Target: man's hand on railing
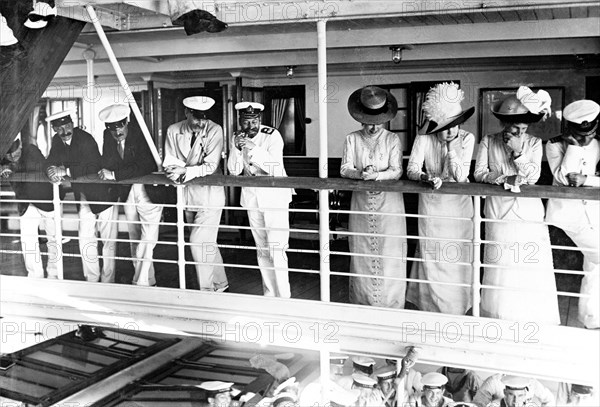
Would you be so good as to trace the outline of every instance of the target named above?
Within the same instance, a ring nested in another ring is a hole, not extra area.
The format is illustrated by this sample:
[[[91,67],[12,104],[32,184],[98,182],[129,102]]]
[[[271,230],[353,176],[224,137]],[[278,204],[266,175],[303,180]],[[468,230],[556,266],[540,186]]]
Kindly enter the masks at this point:
[[[185,175],[187,171],[186,167],[184,167],[176,165],[172,165],[164,167],[166,177],[172,181],[178,183],[183,182]]]
[[[60,184],[64,179],[67,175],[67,172],[64,166],[50,166],[47,170],[47,174],[51,182],[56,184]]]
[[[114,172],[103,168],[98,173],[99,178],[102,180],[115,180],[115,177]]]
[[[3,165],[5,166],[0,167],[0,177],[5,178],[7,178],[12,175],[13,171],[12,170],[8,165]]]

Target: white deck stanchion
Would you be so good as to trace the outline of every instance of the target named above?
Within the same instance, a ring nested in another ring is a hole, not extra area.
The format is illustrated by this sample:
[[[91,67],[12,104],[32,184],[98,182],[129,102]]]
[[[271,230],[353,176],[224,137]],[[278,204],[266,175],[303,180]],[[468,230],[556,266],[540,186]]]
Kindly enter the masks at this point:
[[[326,42],[326,20],[319,20],[317,23],[318,73],[319,117],[319,178],[328,178],[328,170],[327,166],[328,160],[327,110],[327,103],[326,105],[327,91]],[[330,302],[330,249],[329,244],[330,240],[329,223],[329,191],[320,189],[319,192],[319,231],[320,253],[320,293],[321,301]]]
[[[186,289],[185,266],[186,265],[185,258],[185,235],[184,231],[185,225],[184,202],[184,198],[183,194],[184,190],[184,186],[180,185],[176,185],[176,194],[177,200],[176,204],[177,218],[178,263],[179,279],[179,285],[181,289]]]
[[[63,257],[63,248],[62,241],[63,237],[62,232],[62,204],[60,198],[59,184],[53,184],[53,202],[54,214],[55,232],[55,236],[57,248],[58,257],[53,261],[56,261],[57,276],[60,280],[64,279]],[[52,261],[49,256],[48,261]]]
[[[472,248],[473,252],[472,275],[473,275],[472,294],[472,312],[473,316],[478,317],[480,316],[480,307],[481,295],[480,291],[481,287],[480,279],[481,259],[480,251],[481,247],[481,196],[474,196],[473,229],[473,243]]]

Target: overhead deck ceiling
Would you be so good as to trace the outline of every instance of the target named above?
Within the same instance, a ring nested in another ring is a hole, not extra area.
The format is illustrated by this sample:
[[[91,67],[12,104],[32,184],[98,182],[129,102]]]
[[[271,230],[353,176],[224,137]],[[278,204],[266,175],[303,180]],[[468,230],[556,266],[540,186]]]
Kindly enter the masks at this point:
[[[376,71],[444,69],[467,64],[475,69],[502,61],[519,69],[532,69],[541,59],[555,67],[597,66],[600,52],[600,7],[596,1],[528,1],[504,0],[491,2],[471,1],[340,0],[326,1],[199,1],[195,2],[229,25],[229,29],[220,33],[202,33],[187,37],[182,27],[174,27],[171,22],[167,2],[142,0],[128,1],[101,0],[92,2],[107,33],[116,55],[127,75],[168,81],[185,79],[222,80],[241,75],[250,78],[280,76],[284,65],[296,65],[296,75],[315,75],[317,38],[315,21],[320,18],[327,21],[328,70],[331,75]],[[88,24],[57,74],[56,80],[86,76],[85,61],[81,53],[90,46],[95,52],[95,75],[110,77],[113,71],[92,25]],[[89,21],[85,8],[67,0],[57,1],[60,14]],[[410,44],[415,48],[404,51],[402,64],[392,64],[389,45]]]
[[[596,1],[557,0],[537,0],[521,1],[515,0],[469,1],[427,0],[423,1],[389,0],[307,0],[303,1],[277,0],[254,1],[242,0],[203,0],[193,2],[201,8],[210,12],[231,27],[289,24],[298,26],[325,18],[337,29],[371,28],[377,26],[394,26],[448,25],[514,21],[533,21],[572,18],[600,17],[598,5]],[[95,7],[102,24],[113,29],[124,31],[172,27],[169,12],[168,1],[148,0],[96,0],[87,2]],[[90,20],[82,4],[68,0],[56,0],[61,15],[77,19]]]

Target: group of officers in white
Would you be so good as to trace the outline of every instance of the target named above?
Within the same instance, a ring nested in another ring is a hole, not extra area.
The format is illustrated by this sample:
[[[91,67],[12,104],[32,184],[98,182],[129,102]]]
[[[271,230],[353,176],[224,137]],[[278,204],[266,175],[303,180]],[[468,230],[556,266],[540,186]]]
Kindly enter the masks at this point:
[[[246,394],[232,382],[212,381],[203,383],[197,386],[205,390],[209,407],[223,407],[242,406],[249,400],[253,400],[255,407],[312,407],[322,405],[323,397],[332,405],[352,407],[559,407],[576,406],[597,407],[599,401],[597,392],[592,386],[562,383],[553,391],[536,379],[504,374],[493,374],[483,379],[473,370],[445,367],[422,374],[414,368],[418,358],[418,350],[409,346],[407,353],[398,366],[396,360],[386,359],[379,368],[375,359],[368,357],[330,354],[330,370],[327,378],[298,384],[293,377],[281,383],[274,389],[265,393],[262,398],[256,398],[254,394]],[[323,394],[322,387],[323,381],[327,382],[328,392]]]
[[[289,237],[288,208],[292,198],[292,191],[288,189],[243,187],[239,203],[247,210],[249,222],[257,250],[257,259],[262,277],[264,296],[291,297],[286,253]],[[184,99],[187,119],[168,127],[165,149],[164,169],[167,177],[176,182],[186,182],[195,178],[213,174],[219,171],[223,148],[223,131],[221,126],[206,118],[206,111],[214,105],[215,101],[209,97],[198,96]],[[193,224],[190,240],[191,248],[201,290],[220,291],[228,286],[222,259],[217,246],[217,236],[222,210],[225,205],[225,192],[223,186],[210,186],[188,185],[185,192],[186,215]],[[283,139],[279,131],[260,122],[264,105],[253,102],[241,102],[234,105],[239,115],[240,131],[232,137],[227,166],[230,174],[249,176],[287,176],[283,163]]]
[[[498,245],[486,244],[484,260],[493,257],[496,268],[486,266],[482,284],[502,289],[483,289],[481,308],[483,316],[552,324],[560,324],[549,234],[544,221],[562,228],[584,253],[579,318],[587,328],[600,328],[599,302],[599,201],[550,199],[545,209],[540,198],[518,198],[519,185],[536,184],[541,172],[542,139],[526,133],[528,126],[549,114],[551,101],[547,92],[520,87],[514,96],[498,101],[491,110],[504,127],[500,133],[484,136],[478,149],[474,178],[479,182],[501,185],[516,193],[512,196],[491,196],[485,200],[485,218],[507,222],[485,222],[486,239]],[[406,299],[426,311],[463,314],[472,306],[470,288],[472,274],[465,258],[455,262],[438,262],[440,247],[454,239],[473,239],[471,222],[439,218],[444,216],[473,217],[473,204],[469,196],[441,194],[419,194],[419,213],[431,216],[419,218],[419,244],[412,277],[431,283],[406,283],[405,240],[405,224],[404,213],[402,191],[366,192],[355,191],[350,209],[366,213],[350,215],[349,230],[354,233],[349,238],[351,256],[350,272],[374,277],[350,278],[350,299],[353,303],[402,308]],[[90,281],[114,282],[118,208],[110,202],[124,203],[135,269],[133,284],[155,285],[153,258],[162,211],[160,194],[150,185],[73,183],[79,210],[79,242],[85,277]],[[106,126],[102,156],[92,135],[74,126],[68,111],[47,118],[56,132],[45,168],[50,181],[61,184],[64,179],[91,176],[106,180],[127,180],[157,170],[143,137],[128,125],[129,106],[112,104],[98,114]],[[422,108],[430,122],[425,134],[417,136],[409,162],[408,177],[437,189],[445,182],[467,182],[475,137],[458,127],[474,113],[474,108],[462,109],[463,92],[454,84],[442,83],[431,89]],[[349,114],[363,126],[346,137],[341,169],[342,177],[373,181],[399,179],[403,172],[400,139],[382,126],[396,115],[397,103],[393,95],[379,87],[369,86],[354,91],[348,102]],[[246,209],[256,248],[265,296],[291,297],[286,252],[289,238],[288,210],[293,191],[285,188],[242,187],[241,204]],[[184,98],[186,119],[168,127],[163,166],[166,177],[176,183],[183,183],[219,172],[224,140],[222,127],[207,118],[207,112],[216,102],[207,96]],[[600,187],[596,167],[600,158],[600,142],[596,134],[600,106],[591,100],[577,100],[564,108],[565,132],[546,143],[546,154],[556,186]],[[229,286],[216,238],[225,200],[224,187],[190,184],[185,185],[184,198],[186,220],[191,226],[190,245],[201,290],[223,291]],[[262,104],[242,101],[236,105],[240,131],[227,139],[230,144],[227,168],[232,175],[285,177],[282,136],[277,130],[261,123]],[[26,222],[46,223],[47,235],[52,236],[52,212],[32,205],[39,213],[22,218],[22,231]],[[24,248],[26,268],[33,277],[43,275],[38,255],[31,255],[31,248]],[[103,267],[99,264],[96,233],[103,242]],[[514,244],[519,244],[520,254],[515,258]],[[528,263],[524,255],[533,252],[533,256]],[[49,262],[48,277],[55,276]],[[384,282],[379,277],[396,278]]]
[[[121,201],[127,218],[135,273],[132,284],[151,286],[156,284],[152,253],[158,239],[164,196],[154,186],[139,184],[128,185],[114,184],[73,183],[79,216],[79,243],[84,275],[88,281],[114,282],[117,233],[118,206],[109,203]],[[98,145],[90,134],[74,126],[70,112],[61,112],[47,118],[56,134],[47,160],[39,159],[37,169],[44,168],[52,183],[62,184],[66,177],[83,179],[122,180],[149,174],[157,169],[148,147],[139,131],[129,125],[130,107],[116,103],[105,108],[98,115],[106,125],[102,155],[98,155]],[[250,226],[257,248],[257,259],[263,280],[264,296],[291,297],[286,252],[289,236],[288,210],[292,195],[292,189],[244,187],[241,194],[241,205],[247,209]],[[216,102],[210,97],[197,96],[184,99],[186,120],[168,126],[163,166],[166,177],[178,184],[219,172],[224,143],[222,127],[207,118],[206,113]],[[190,246],[201,291],[224,291],[229,287],[217,241],[217,236],[225,199],[224,186],[191,185],[185,186],[184,199],[186,221],[191,225]],[[249,176],[287,176],[283,164],[283,138],[276,129],[261,124],[262,103],[240,102],[234,107],[238,110],[240,131],[231,138],[231,148],[227,165],[230,174]],[[22,241],[26,268],[30,276],[43,277],[44,273],[40,259],[37,232],[39,225],[44,228],[49,240],[47,273],[49,278],[56,278],[53,211],[34,202],[29,206],[35,213],[21,218],[21,230],[27,232]],[[8,162],[14,164],[21,158],[21,146],[16,147],[7,153]],[[1,174],[6,177],[13,172],[7,164]],[[98,241],[102,242],[102,266],[99,261]],[[26,200],[32,196],[26,193],[16,197]]]

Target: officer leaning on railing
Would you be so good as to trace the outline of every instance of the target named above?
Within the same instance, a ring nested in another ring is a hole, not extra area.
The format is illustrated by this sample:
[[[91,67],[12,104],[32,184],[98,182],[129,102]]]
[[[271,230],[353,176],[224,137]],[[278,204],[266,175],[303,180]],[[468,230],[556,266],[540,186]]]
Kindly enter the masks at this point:
[[[46,234],[48,256],[46,269],[48,278],[57,279],[57,262],[59,258],[58,248],[55,238],[54,208],[52,202],[52,184],[48,183],[46,177],[42,172],[45,166],[45,159],[37,146],[29,143],[21,145],[21,139],[16,139],[0,162],[0,174],[1,178],[7,178],[14,172],[27,172],[37,174],[41,182],[11,182],[11,186],[19,203],[18,208],[20,219],[20,237],[25,266],[29,277],[44,278],[44,271],[42,259],[40,255],[39,232],[40,225]],[[32,201],[45,201],[43,202],[30,202]]]
[[[108,201],[125,203],[124,212],[128,223],[131,251],[135,270],[132,283],[136,285],[151,286],[156,285],[154,266],[152,261],[154,248],[159,236],[159,225],[162,213],[162,206],[158,204],[164,202],[164,187],[140,184],[110,184]],[[119,181],[144,176],[157,170],[157,166],[153,158],[150,150],[138,126],[134,126],[129,123],[130,106],[121,104],[114,104],[106,107],[100,111],[99,117],[105,124],[101,165],[102,169],[97,173],[101,180],[114,180]]]
[[[553,185],[576,187],[600,187],[600,177],[595,173],[600,159],[600,144],[597,133],[600,111],[600,105],[590,100],[580,100],[567,105],[562,113],[567,125],[565,133],[550,140],[546,147],[547,159],[554,178]],[[600,328],[600,242],[600,201],[554,199],[549,199],[546,211],[546,221],[564,230],[577,246],[590,250],[582,250],[584,257],[583,267],[584,275],[581,286],[581,294],[585,294],[589,297],[580,297],[578,309],[580,321],[588,328]]]

